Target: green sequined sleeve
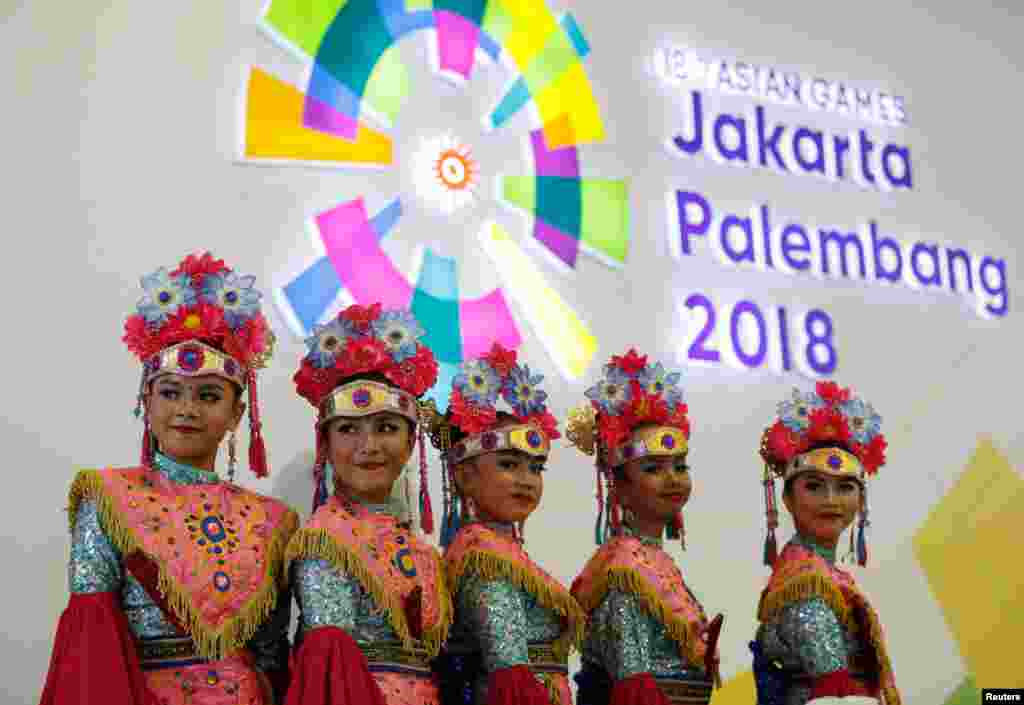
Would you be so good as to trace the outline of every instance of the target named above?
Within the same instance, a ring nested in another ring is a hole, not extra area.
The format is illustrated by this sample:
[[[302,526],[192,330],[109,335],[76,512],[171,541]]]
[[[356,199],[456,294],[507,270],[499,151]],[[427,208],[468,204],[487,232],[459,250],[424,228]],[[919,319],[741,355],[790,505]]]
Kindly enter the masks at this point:
[[[300,607],[299,628],[300,632],[323,626],[336,626],[354,636],[359,586],[354,576],[349,576],[334,568],[328,561],[307,559],[296,562],[293,572],[293,583],[296,599]]]
[[[483,656],[483,665],[487,673],[517,665],[528,664],[528,629],[526,593],[507,581],[499,580],[487,580],[475,575],[469,575],[464,580],[456,599],[457,618],[463,630],[473,635]]]
[[[71,549],[68,569],[69,583],[69,590],[72,594],[110,592],[119,591],[122,586],[123,577],[119,552],[115,548],[101,527],[96,504],[90,501],[84,501],[78,508],[71,540]]]
[[[829,606],[819,597],[797,602],[787,607],[780,616],[777,625],[778,638],[790,646],[804,673],[815,677],[846,668],[848,664],[847,644],[844,635],[844,629]]]
[[[597,608],[592,612],[584,652],[587,657],[600,663],[614,680],[620,680],[639,673],[655,672],[656,668],[653,649],[656,638],[655,623],[643,610],[638,597],[633,594],[611,589]]]

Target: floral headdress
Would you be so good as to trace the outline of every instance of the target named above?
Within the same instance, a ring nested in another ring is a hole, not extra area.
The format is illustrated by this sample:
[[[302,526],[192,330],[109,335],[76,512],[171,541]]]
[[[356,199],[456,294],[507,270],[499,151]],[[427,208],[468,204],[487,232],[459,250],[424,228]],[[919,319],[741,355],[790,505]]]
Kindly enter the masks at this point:
[[[765,565],[773,565],[777,552],[774,530],[779,525],[774,493],[774,481],[776,477],[785,481],[803,472],[813,470],[834,476],[855,479],[862,487],[864,502],[860,513],[855,550],[851,531],[851,555],[855,552],[859,565],[865,565],[867,560],[865,529],[869,525],[866,492],[866,478],[875,474],[885,463],[886,440],[881,432],[881,418],[870,404],[852,396],[850,388],[841,388],[833,381],[819,381],[814,392],[806,393],[794,388],[791,397],[778,405],[778,419],[762,434],[760,454],[765,464],[763,479],[768,529],[764,549]]]
[[[462,519],[463,509],[451,475],[451,466],[482,454],[505,450],[517,450],[535,457],[546,457],[550,449],[550,442],[561,437],[557,419],[549,412],[545,402],[547,395],[539,386],[544,378],[526,365],[518,365],[516,352],[495,343],[490,352],[479,358],[463,362],[454,380],[448,403],[449,411],[445,417],[434,414],[431,432],[432,440],[442,456],[445,503],[441,542],[444,547],[453,539]],[[506,402],[510,414],[518,423],[498,427],[500,423],[497,406],[499,398]],[[453,444],[450,437],[454,427],[465,436]]]
[[[340,312],[334,320],[315,327],[307,340],[308,352],[294,376],[297,392],[317,409],[317,456],[314,471],[315,483],[314,510],[326,500],[325,468],[327,448],[320,427],[337,416],[360,417],[387,411],[402,415],[419,428],[421,486],[420,491],[421,526],[426,533],[434,531],[426,474],[426,457],[419,399],[437,381],[438,365],[431,350],[418,341],[425,333],[413,315],[405,310],[383,310],[380,302],[369,306],[353,305]],[[392,385],[353,377],[375,375],[383,375]]]
[[[122,340],[143,364],[135,414],[141,416],[143,399],[148,384],[160,375],[171,373],[187,376],[216,375],[235,383],[249,394],[250,439],[249,462],[251,470],[261,478],[268,474],[256,389],[256,370],[265,366],[272,354],[274,337],[260,307],[261,293],[254,287],[255,277],[238,275],[207,251],[200,256],[190,254],[172,271],[162,268],[140,280],[145,293],[137,305],[137,312],[126,318]],[[142,463],[148,465],[153,461],[153,448],[147,412],[143,442]],[[231,444],[231,472],[233,476],[234,452]]]
[[[625,355],[612,357],[604,369],[604,377],[585,392],[590,405],[571,410],[568,428],[568,439],[583,452],[596,457],[598,514],[594,539],[601,545],[609,529],[618,530],[621,521],[619,503],[611,471],[628,461],[641,457],[682,455],[688,452],[690,429],[688,409],[679,386],[680,373],[667,371],[661,363],[649,364],[647,356],[639,355],[635,349],[630,349]],[[670,537],[679,538],[685,547],[682,515],[680,511],[668,529]]]

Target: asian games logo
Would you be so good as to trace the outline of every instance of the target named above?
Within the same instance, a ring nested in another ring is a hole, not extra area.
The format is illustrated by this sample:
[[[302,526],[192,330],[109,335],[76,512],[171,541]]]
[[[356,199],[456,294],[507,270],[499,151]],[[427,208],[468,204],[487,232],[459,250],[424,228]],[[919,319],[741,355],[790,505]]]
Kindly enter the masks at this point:
[[[565,377],[580,378],[596,350],[596,341],[582,317],[568,305],[546,278],[538,259],[573,273],[580,253],[621,268],[628,252],[628,186],[626,180],[583,177],[581,148],[604,141],[604,128],[583,63],[591,48],[571,15],[554,16],[543,0],[317,0],[269,0],[260,27],[304,69],[302,89],[254,65],[246,77],[241,160],[248,162],[336,168],[346,175],[348,192],[331,208],[311,215],[308,263],[301,272],[275,289],[275,302],[296,335],[306,337],[315,325],[349,302],[410,308],[427,331],[425,339],[442,365],[438,389],[446,390],[460,361],[485,353],[496,342],[515,349],[523,339],[508,302],[512,300]],[[464,276],[476,276],[485,293],[471,298],[460,294],[459,268]],[[503,285],[493,289],[495,272]]]

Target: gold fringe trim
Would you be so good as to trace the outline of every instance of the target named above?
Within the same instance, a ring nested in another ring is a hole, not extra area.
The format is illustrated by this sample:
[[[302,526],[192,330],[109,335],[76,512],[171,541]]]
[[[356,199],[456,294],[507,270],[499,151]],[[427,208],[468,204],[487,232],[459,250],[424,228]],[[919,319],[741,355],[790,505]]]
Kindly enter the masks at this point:
[[[873,610],[869,607],[866,611],[868,618],[868,630],[867,639],[874,650],[880,671],[879,676],[880,689],[885,705],[901,705],[901,698],[897,689],[888,683],[894,680],[892,667],[881,631],[881,624]]]
[[[881,693],[883,696],[885,705],[902,705],[901,698],[897,689],[890,686],[885,686],[881,688]]]
[[[159,569],[158,588],[177,617],[187,629],[199,655],[207,659],[218,660],[242,648],[254,635],[275,607],[279,596],[278,583],[286,584],[288,572],[281,570],[277,576],[274,571],[281,568],[289,541],[298,526],[298,517],[290,508],[272,537],[266,553],[266,581],[234,617],[227,620],[215,631],[206,625],[193,607],[189,593],[176,582],[162,561],[146,553]],[[114,502],[104,491],[104,481],[97,470],[81,470],[73,481],[69,494],[69,524],[73,532],[78,509],[83,501],[92,501],[96,503],[101,526],[115,547],[124,555],[143,550],[142,545],[119,515]]]
[[[811,573],[794,577],[784,582],[782,586],[770,592],[765,590],[760,597],[757,616],[760,622],[767,622],[779,615],[787,606],[795,602],[816,597],[821,598],[830,608],[844,627],[853,632],[859,630],[851,610],[845,598],[840,590],[829,577],[816,573]]]
[[[677,615],[664,604],[653,587],[634,570],[624,567],[607,570],[593,581],[593,587],[579,603],[588,614],[598,607],[609,591],[613,589],[637,595],[643,608],[664,626],[670,638],[679,646],[681,654],[692,664],[703,666],[703,657],[698,654],[697,647],[700,637],[700,627],[696,624],[689,622]]]
[[[795,602],[816,597],[820,598],[828,605],[844,628],[852,632],[858,632],[861,628],[841,591],[830,578],[819,573],[812,573],[795,577],[784,582],[782,586],[770,592],[763,592],[758,606],[758,620],[763,623],[769,621],[780,614],[787,606]],[[879,669],[879,677],[881,692],[885,705],[901,705],[902,701],[898,691],[895,687],[886,684],[892,677],[892,666],[885,646],[880,623],[875,613],[869,608],[866,612],[868,616],[867,634],[865,635],[875,654]]]
[[[584,611],[568,591],[563,588],[559,591],[553,590],[550,585],[539,576],[507,557],[491,551],[480,549],[471,549],[457,562],[449,562],[447,573],[449,587],[453,594],[457,592],[462,578],[469,572],[476,573],[489,580],[501,579],[507,580],[535,597],[541,605],[554,611],[568,621],[567,628],[552,645],[555,656],[560,659],[567,658],[570,649],[580,649],[583,640],[586,618]]]
[[[562,703],[561,696],[561,690],[559,687],[559,676],[552,673],[537,674],[547,690],[549,703],[552,705],[571,705],[571,703]]]
[[[349,547],[337,541],[327,528],[303,528],[296,533],[289,545],[284,560],[287,568],[294,560],[311,558],[326,560],[339,569],[355,577],[370,595],[380,612],[384,614],[405,648],[414,650],[418,647],[426,650],[431,658],[437,656],[447,636],[453,617],[452,602],[445,583],[443,567],[435,551],[432,556],[438,578],[435,588],[439,601],[439,613],[438,624],[429,629],[424,630],[422,642],[418,644],[412,635],[399,594],[390,591],[371,571],[365,560]]]

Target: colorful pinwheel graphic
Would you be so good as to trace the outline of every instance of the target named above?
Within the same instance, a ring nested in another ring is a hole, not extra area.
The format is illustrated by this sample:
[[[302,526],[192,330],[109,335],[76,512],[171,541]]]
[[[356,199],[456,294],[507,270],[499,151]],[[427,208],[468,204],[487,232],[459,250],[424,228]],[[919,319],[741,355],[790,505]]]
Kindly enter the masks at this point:
[[[343,299],[410,308],[427,331],[425,338],[443,367],[437,389],[446,389],[460,361],[487,352],[495,341],[514,349],[523,340],[508,303],[510,296],[565,377],[580,378],[596,350],[596,340],[578,314],[564,301],[520,243],[532,240],[564,269],[575,270],[580,252],[616,268],[623,265],[628,249],[628,188],[626,180],[583,177],[580,166],[581,146],[604,141],[604,127],[582,62],[591,49],[571,15],[556,18],[543,0],[269,0],[260,25],[276,43],[306,66],[308,79],[303,90],[259,67],[250,66],[246,80],[241,159],[246,162],[407,170],[414,193],[389,194],[387,203],[372,214],[366,206],[380,194],[369,192],[311,217],[315,254],[307,268],[275,291],[275,302],[297,335],[304,336]],[[419,140],[417,149],[400,154],[393,135],[403,125],[402,107],[413,85],[398,42],[418,35],[426,44],[432,72],[459,86],[466,83],[483,61],[501,68],[507,80],[492,110],[478,118],[487,140],[516,140],[527,145],[525,164],[532,160],[532,174],[507,175],[508,160],[489,164],[455,134],[443,133]],[[382,245],[414,203],[428,203],[445,216],[490,203],[522,213],[533,225],[517,239],[493,217],[472,230],[504,285],[474,299],[460,295],[457,258],[446,257],[404,229],[399,238],[421,250],[416,276],[405,276]]]

